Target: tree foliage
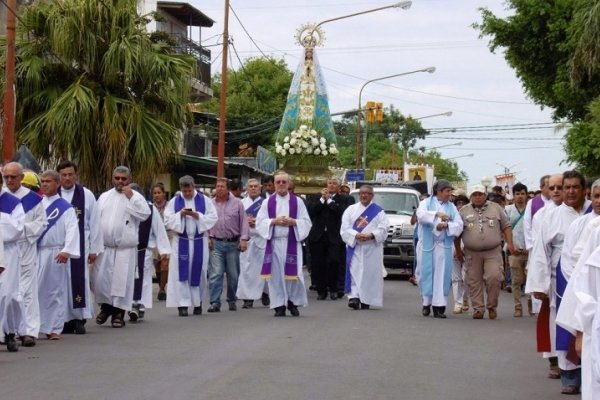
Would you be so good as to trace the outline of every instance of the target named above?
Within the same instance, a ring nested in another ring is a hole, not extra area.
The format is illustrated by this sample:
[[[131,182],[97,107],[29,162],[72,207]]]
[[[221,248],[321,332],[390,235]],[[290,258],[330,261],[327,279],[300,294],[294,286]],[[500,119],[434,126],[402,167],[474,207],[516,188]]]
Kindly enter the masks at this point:
[[[120,164],[129,165],[134,173],[134,178],[141,183],[149,182],[158,171],[165,170],[176,155],[182,132],[190,119],[185,105],[189,102],[190,82],[195,70],[195,61],[189,56],[173,54],[171,47],[162,41],[153,42],[146,31],[147,20],[137,14],[137,0],[65,0],[57,2],[38,2],[24,8],[17,26],[17,117],[18,139],[29,146],[33,153],[49,166],[63,159],[72,159],[78,162],[82,180],[94,190],[103,190],[109,182],[114,167]]]
[[[285,107],[288,92],[293,74],[287,67],[283,59],[265,58],[252,58],[245,61],[242,67],[237,70],[228,69],[227,94],[226,129],[228,133],[226,153],[230,155],[235,155],[240,144],[246,144],[255,148],[259,145],[268,147],[273,144]],[[210,112],[219,113],[221,81],[221,74],[213,76],[213,84],[214,98],[201,108]]]
[[[566,138],[565,150],[568,155],[568,161],[576,164],[583,174],[590,176],[600,176],[600,97],[590,104],[589,109],[589,118],[585,121],[576,123],[567,133]]]

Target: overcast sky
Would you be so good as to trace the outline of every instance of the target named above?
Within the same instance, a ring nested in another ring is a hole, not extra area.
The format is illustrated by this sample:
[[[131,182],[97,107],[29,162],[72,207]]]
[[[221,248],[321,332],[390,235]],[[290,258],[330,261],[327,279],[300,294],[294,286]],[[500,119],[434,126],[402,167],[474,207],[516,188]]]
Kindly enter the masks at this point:
[[[561,139],[564,132],[555,132],[554,127],[535,125],[552,122],[550,109],[542,110],[525,96],[521,84],[500,53],[492,54],[487,47],[487,39],[480,40],[472,24],[481,20],[478,8],[487,7],[498,15],[507,15],[501,0],[415,0],[409,10],[391,9],[324,24],[326,40],[317,50],[328,89],[330,108],[333,113],[357,108],[359,89],[367,80],[434,66],[437,72],[412,74],[369,84],[362,93],[363,105],[368,100],[381,101],[386,106],[392,104],[404,114],[417,118],[452,111],[452,117],[441,116],[422,119],[422,125],[428,129],[457,128],[456,132],[434,133],[419,145],[429,148],[445,145],[438,150],[447,158],[453,158],[468,175],[470,185],[478,183],[483,176],[492,176],[503,173],[506,167],[517,174],[517,178],[533,189],[537,189],[539,176],[564,170],[568,165],[559,165],[565,157]],[[253,40],[243,30],[235,15],[231,12],[229,32],[234,42],[230,62],[233,68],[240,68],[235,51],[242,60],[264,54],[285,59],[290,69],[295,72],[303,49],[295,43],[295,32],[301,25],[388,5],[394,3],[374,0],[230,0],[231,7]],[[188,0],[196,7],[216,21],[213,27],[202,31],[203,46],[220,43],[224,16],[224,0]],[[221,46],[212,47],[213,73],[221,71]],[[466,131],[462,127],[495,127]]]

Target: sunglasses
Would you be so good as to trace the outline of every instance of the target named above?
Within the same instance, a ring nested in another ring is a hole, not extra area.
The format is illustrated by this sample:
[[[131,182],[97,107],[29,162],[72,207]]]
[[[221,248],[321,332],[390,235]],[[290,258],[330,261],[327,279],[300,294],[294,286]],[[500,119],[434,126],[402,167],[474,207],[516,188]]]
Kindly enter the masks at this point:
[[[127,181],[128,178],[126,177],[113,177],[114,180],[119,181]]]
[[[284,184],[289,182],[286,180],[278,180],[274,182],[277,184]]]
[[[564,188],[560,185],[555,185],[557,186],[549,186],[549,190],[552,191],[557,190],[561,190]]]
[[[20,176],[18,175],[3,175],[2,177],[5,179],[16,179]]]

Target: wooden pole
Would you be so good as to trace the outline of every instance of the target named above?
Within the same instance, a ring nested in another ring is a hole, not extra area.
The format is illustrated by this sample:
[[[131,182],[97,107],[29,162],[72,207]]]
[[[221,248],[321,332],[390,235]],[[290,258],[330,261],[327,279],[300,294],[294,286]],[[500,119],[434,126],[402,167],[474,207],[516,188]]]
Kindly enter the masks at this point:
[[[227,69],[228,47],[228,29],[229,7],[229,0],[225,0],[224,23],[222,61],[221,81],[220,96],[220,106],[219,129],[218,151],[217,174],[218,177],[225,177],[224,166],[225,142],[226,112],[227,90]]]
[[[6,50],[5,82],[3,100],[3,159],[5,164],[13,160],[15,152],[14,136],[15,122],[15,95],[14,91],[15,69],[15,60],[16,46],[15,42],[16,34],[16,0],[8,0],[6,4],[7,11],[6,30]]]

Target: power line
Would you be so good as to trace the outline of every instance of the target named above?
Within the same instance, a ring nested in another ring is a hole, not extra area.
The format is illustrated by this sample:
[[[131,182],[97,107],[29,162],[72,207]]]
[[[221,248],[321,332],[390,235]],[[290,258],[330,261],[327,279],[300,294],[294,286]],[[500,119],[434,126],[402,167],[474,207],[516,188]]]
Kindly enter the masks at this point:
[[[230,4],[230,9],[238,22],[246,34],[259,51],[266,59],[267,57],[267,56],[260,48],[249,33],[237,15],[235,11],[231,5]]]

